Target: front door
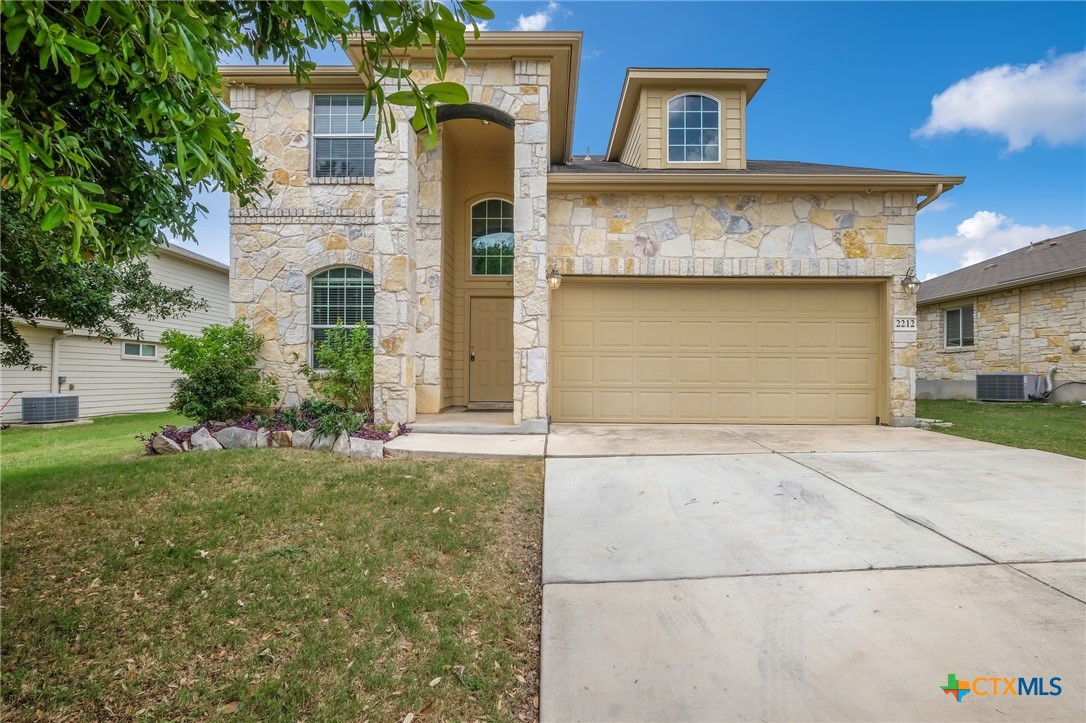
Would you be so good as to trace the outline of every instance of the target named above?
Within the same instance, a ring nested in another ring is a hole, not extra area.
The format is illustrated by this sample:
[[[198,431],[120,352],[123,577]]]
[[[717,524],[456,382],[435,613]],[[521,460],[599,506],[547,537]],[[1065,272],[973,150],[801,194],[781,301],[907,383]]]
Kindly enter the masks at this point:
[[[513,345],[512,298],[472,298],[470,302],[469,394],[469,402],[513,402],[513,373],[512,369]]]

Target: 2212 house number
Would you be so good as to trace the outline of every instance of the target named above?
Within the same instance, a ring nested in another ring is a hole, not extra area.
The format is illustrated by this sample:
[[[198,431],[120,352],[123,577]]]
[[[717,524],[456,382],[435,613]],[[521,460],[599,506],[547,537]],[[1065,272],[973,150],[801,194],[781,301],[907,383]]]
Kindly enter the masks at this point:
[[[917,326],[916,317],[894,317],[894,330],[916,330]]]

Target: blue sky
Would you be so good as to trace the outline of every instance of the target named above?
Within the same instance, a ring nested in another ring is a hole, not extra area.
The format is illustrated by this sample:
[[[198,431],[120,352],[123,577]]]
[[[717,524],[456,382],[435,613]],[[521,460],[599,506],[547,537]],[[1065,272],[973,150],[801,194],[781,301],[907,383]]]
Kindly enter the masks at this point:
[[[496,16],[487,29],[582,30],[584,41],[574,140],[575,153],[605,151],[626,67],[769,67],[769,79],[748,107],[748,158],[795,160],[967,176],[967,182],[924,210],[917,218],[918,274],[927,278],[1053,235],[1086,227],[1086,3],[637,2],[492,2]],[[221,195],[204,198],[212,213],[198,225],[199,252],[224,261],[228,258],[227,202]],[[319,52],[320,63],[346,62],[340,51]]]

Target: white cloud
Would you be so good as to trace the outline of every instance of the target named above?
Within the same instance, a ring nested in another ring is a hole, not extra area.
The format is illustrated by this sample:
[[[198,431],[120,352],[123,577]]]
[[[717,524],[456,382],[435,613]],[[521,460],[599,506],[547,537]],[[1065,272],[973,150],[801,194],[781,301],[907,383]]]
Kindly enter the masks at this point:
[[[913,137],[929,137],[966,131],[978,131],[1005,138],[1008,152],[1020,151],[1040,139],[1053,146],[1080,143],[1086,140],[1086,50],[1044,59],[1026,66],[1003,65],[983,70],[954,84],[932,99],[932,112],[924,125],[913,133]]]
[[[587,61],[595,59],[600,57],[604,55],[605,51],[601,49],[589,49],[591,50],[586,50],[583,56],[583,60]]]
[[[530,15],[522,15],[518,16],[516,25],[513,29],[519,31],[541,31],[546,30],[554,16],[561,8],[559,4],[553,0],[550,0],[544,8]]]
[[[929,273],[924,274],[922,281],[927,281],[937,277],[939,275],[938,274],[931,272],[927,272]]]
[[[1044,224],[1033,226],[1018,225],[1010,218],[995,212],[983,210],[964,220],[957,226],[955,235],[927,238],[918,242],[918,248],[929,253],[954,257],[961,268],[1027,245],[1034,242],[1070,233],[1075,229],[1069,226],[1051,226]]]

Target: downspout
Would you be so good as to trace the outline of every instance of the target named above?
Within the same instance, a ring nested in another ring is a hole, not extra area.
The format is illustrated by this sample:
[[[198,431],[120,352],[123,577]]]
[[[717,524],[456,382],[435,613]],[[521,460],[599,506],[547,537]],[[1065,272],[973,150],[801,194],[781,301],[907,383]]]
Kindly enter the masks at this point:
[[[936,185],[933,192],[917,204],[917,211],[921,210],[941,196],[944,191],[944,184],[941,183]]]
[[[57,394],[61,392],[59,377],[60,353],[60,346],[59,342],[66,336],[71,335],[71,330],[65,329],[59,331],[53,338],[51,344],[51,361],[50,372],[52,377],[50,385],[50,392],[56,391]]]

